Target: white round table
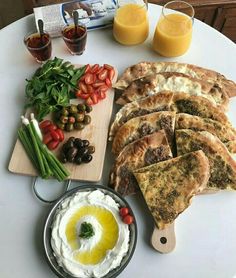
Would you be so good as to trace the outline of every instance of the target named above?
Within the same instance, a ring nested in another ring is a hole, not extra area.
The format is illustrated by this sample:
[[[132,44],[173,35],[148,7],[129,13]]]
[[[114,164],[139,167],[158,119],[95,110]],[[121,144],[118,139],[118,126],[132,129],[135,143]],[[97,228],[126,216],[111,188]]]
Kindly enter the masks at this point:
[[[1,166],[0,171],[1,182],[0,191],[0,278],[7,278],[17,277],[22,278],[30,278],[55,277],[46,262],[43,251],[42,236],[44,222],[50,207],[39,202],[33,195],[31,187],[32,178],[13,174],[8,171],[8,166],[20,122],[19,118],[23,110],[24,98],[25,79],[30,77],[39,65],[35,63],[22,42],[24,35],[33,27],[34,19],[32,15],[19,20],[0,31],[0,40],[1,44],[0,57],[1,104],[0,161]],[[130,263],[119,277],[126,278],[186,278],[225,278],[236,277],[236,222],[235,218],[236,204],[236,192],[222,192],[220,193],[195,197],[191,206],[176,219],[176,233],[177,243],[176,248],[172,253],[164,255],[157,252],[150,246],[150,238],[153,227],[153,221],[140,195],[127,198],[133,208],[137,218],[138,230],[138,240],[136,250]],[[236,81],[236,45],[217,31],[195,19],[193,38],[190,50],[183,56],[175,59],[166,59],[159,56],[150,48],[155,26],[160,14],[161,7],[149,4],[150,36],[144,44],[131,47],[122,46],[114,41],[111,29],[98,30],[89,32],[86,50],[82,56],[71,56],[67,51],[61,38],[53,39],[53,55],[77,64],[98,63],[102,64],[106,63],[114,65],[121,72],[128,66],[141,61],[174,61],[190,63],[216,70]],[[107,184],[111,163],[108,147],[103,175],[102,184]],[[236,106],[236,100],[232,98],[230,106],[229,116],[234,126],[236,126],[236,119],[234,113]],[[56,191],[56,186],[51,187]]]

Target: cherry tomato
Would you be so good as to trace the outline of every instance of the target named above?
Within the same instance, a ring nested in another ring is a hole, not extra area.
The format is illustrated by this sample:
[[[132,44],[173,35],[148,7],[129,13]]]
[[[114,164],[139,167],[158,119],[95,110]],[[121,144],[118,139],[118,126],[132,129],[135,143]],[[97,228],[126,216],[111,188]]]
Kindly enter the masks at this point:
[[[108,64],[104,64],[104,68],[109,69],[107,70],[112,70],[114,68],[112,66]]]
[[[52,132],[47,132],[49,133],[44,134],[43,139],[43,143],[47,145],[49,142],[53,140],[51,133]]]
[[[107,69],[103,69],[98,75],[98,79],[102,81],[106,79],[108,75],[108,70]]]
[[[94,93],[94,89],[92,85],[87,85],[87,90],[89,95]]]
[[[99,87],[98,90],[100,92],[106,92],[108,89],[109,88],[105,85],[103,85]]]
[[[99,81],[95,82],[92,86],[95,88],[97,88],[103,85],[105,85],[105,83],[101,81]]]
[[[91,97],[88,97],[86,100],[86,104],[89,105],[93,105],[93,99],[92,101]]]
[[[91,95],[91,98],[93,102],[93,104],[97,104],[98,102],[98,95],[94,93],[94,94]]]
[[[99,68],[99,64],[94,64],[91,69],[90,72],[92,73],[96,73]]]
[[[76,93],[76,97],[78,98],[87,99],[89,96],[89,94],[87,93],[82,92],[84,91],[78,90]]]
[[[82,81],[80,82],[79,83],[79,87],[83,92],[87,94],[87,88],[86,84]]]
[[[60,142],[64,140],[64,134],[62,130],[58,128],[55,132],[57,132],[58,136],[59,136],[59,140]]]
[[[113,69],[109,70],[108,75],[109,80],[110,78],[110,81],[112,81],[115,75],[115,71],[116,70]]]
[[[84,80],[85,84],[92,84],[94,81],[94,75],[91,73],[86,73],[85,75],[85,79]]]
[[[87,64],[85,70],[85,74],[89,72],[90,72],[91,68],[90,64]]]
[[[97,71],[96,74],[98,75],[104,68],[102,65]]]
[[[127,214],[129,215],[124,216],[123,221],[124,223],[129,225],[133,223],[134,219],[131,215]]]
[[[105,82],[108,87],[111,87],[112,83],[110,79],[108,77],[107,79],[106,77]]]
[[[58,141],[59,141],[60,138],[57,132],[55,131],[57,130],[52,130],[50,133],[53,140]]]
[[[44,133],[47,133],[57,129],[57,126],[51,123],[50,125],[46,126],[43,130]]]
[[[59,141],[51,140],[53,141],[50,141],[47,145],[47,146],[49,150],[53,150],[56,149],[57,145],[58,147]]]
[[[39,125],[40,129],[43,129],[47,126],[53,123],[49,120],[45,120],[41,122],[40,123]]]
[[[100,100],[101,100],[106,98],[106,92],[98,92],[98,96]]]
[[[120,216],[124,217],[125,216],[129,214],[129,209],[127,207],[123,207],[121,208],[120,208],[119,212]]]

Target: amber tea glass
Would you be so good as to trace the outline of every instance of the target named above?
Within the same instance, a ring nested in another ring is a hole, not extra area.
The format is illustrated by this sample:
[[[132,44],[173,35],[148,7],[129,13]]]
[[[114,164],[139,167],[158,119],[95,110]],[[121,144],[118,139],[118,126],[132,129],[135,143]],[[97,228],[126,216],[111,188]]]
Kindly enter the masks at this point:
[[[42,63],[50,59],[51,58],[52,50],[51,40],[50,35],[46,32],[45,32],[42,34],[41,34],[37,32],[32,32],[28,34],[27,34],[24,39],[24,43],[26,46],[28,50],[38,63]]]

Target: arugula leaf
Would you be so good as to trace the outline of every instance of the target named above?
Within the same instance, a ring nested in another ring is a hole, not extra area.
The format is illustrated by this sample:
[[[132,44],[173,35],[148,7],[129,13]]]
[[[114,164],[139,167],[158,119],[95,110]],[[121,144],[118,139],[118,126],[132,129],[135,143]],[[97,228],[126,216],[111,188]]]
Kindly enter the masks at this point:
[[[77,89],[77,85],[78,81],[85,71],[85,66],[77,69],[69,61],[65,62],[61,59],[56,57],[54,59],[46,62],[43,66],[38,69],[30,80],[25,79],[27,82],[25,90],[26,99],[27,99],[26,107],[32,107],[36,112],[36,116],[37,120],[41,120],[48,114],[52,112],[57,111],[59,107],[64,106],[68,106],[71,98],[73,98],[73,92]]]

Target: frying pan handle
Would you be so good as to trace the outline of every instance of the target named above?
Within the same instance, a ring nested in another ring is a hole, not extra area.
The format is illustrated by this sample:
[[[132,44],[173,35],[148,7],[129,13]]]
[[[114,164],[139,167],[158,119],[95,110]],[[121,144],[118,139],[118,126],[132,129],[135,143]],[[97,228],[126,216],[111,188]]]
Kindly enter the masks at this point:
[[[37,199],[44,203],[48,204],[52,204],[58,200],[61,196],[57,197],[56,199],[50,200],[44,199],[40,194],[37,188],[38,181],[38,177],[37,176],[33,178],[32,186],[33,192]],[[63,192],[62,195],[68,191],[70,187],[71,181],[70,179],[69,179],[65,181],[65,187]]]

